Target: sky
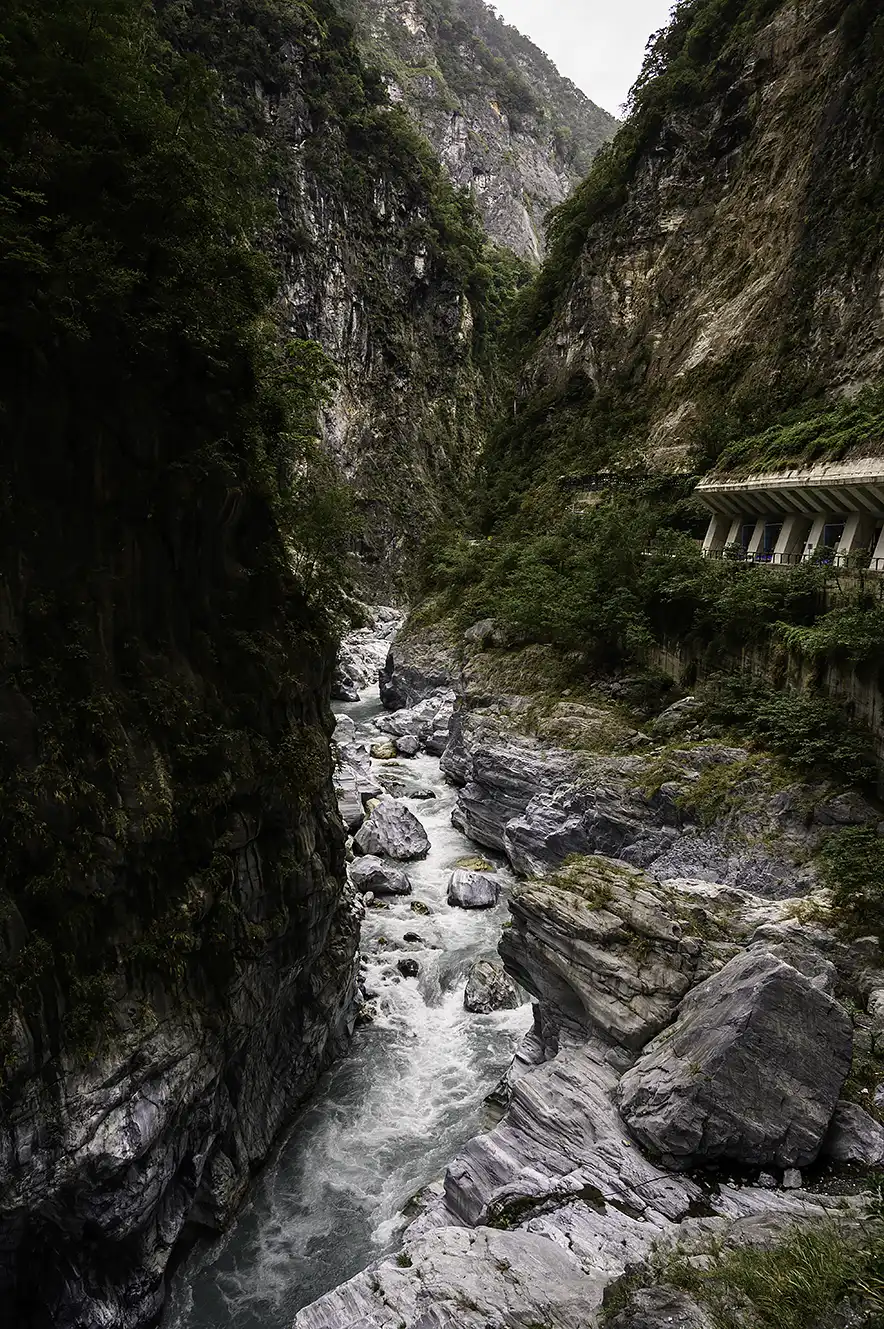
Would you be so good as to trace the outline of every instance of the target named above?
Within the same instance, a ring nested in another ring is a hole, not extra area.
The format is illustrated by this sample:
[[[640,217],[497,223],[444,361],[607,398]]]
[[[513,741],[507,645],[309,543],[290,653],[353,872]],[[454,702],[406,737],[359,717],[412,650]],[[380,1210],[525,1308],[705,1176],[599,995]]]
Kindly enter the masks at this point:
[[[561,72],[581,88],[592,101],[619,116],[629,90],[640,70],[646,44],[650,35],[665,26],[673,0],[491,0],[493,6],[504,20],[517,28],[550,56]]]

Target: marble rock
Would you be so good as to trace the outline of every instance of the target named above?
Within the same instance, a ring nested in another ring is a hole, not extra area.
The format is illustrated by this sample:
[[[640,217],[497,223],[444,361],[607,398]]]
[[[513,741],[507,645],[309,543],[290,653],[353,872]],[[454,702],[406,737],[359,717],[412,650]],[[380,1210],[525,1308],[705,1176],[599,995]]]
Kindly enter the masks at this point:
[[[618,1093],[619,1108],[632,1134],[642,1146],[676,1167],[685,1168],[723,1161],[749,1166],[805,1167],[817,1158],[852,1058],[852,1025],[844,1009],[800,972],[772,956],[751,951],[737,956],[684,998],[676,1022],[652,1042],[622,1080]]]
[[[430,843],[422,824],[404,804],[384,794],[375,804],[368,819],[354,837],[354,847],[359,853],[405,861],[425,858],[429,851]]]
[[[370,893],[378,896],[391,895],[410,895],[412,891],[412,884],[406,873],[400,868],[385,862],[377,856],[366,855],[355,859],[349,868],[350,878],[357,891],[364,895]]]
[[[821,1150],[822,1156],[834,1162],[851,1163],[877,1168],[884,1166],[884,1127],[859,1105],[843,1100],[838,1102]]]
[[[486,1014],[494,1011],[516,1009],[523,1003],[516,986],[499,963],[491,960],[484,959],[476,962],[469,973],[464,998],[464,1008],[473,1013]]]
[[[448,883],[447,896],[449,905],[467,909],[486,909],[494,907],[498,902],[502,887],[500,879],[496,874],[458,869],[452,873]]]
[[[546,1329],[587,1329],[602,1301],[603,1281],[586,1273],[574,1255],[561,1245],[527,1232],[441,1227],[410,1243],[400,1256],[374,1265],[297,1314],[292,1329],[488,1329],[489,1325],[518,1329],[541,1324]]]

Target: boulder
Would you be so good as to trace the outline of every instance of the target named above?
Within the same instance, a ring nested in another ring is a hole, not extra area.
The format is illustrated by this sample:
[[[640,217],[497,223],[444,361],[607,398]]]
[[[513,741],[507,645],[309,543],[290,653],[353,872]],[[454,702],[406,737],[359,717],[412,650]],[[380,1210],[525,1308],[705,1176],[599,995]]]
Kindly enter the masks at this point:
[[[859,1105],[841,1099],[838,1103],[822,1146],[821,1155],[830,1161],[842,1163],[853,1163],[871,1167],[884,1167],[884,1127]]]
[[[455,870],[449,879],[447,897],[449,905],[470,909],[485,909],[494,907],[498,903],[502,885],[500,878],[493,874],[463,870]]]
[[[464,641],[469,645],[477,646],[483,649],[487,646],[496,644],[496,628],[495,619],[488,618],[477,622],[464,632]]]
[[[420,965],[418,961],[411,957],[404,957],[397,962],[397,968],[400,974],[404,977],[410,978],[419,976],[420,970]]]
[[[397,755],[396,747],[394,742],[390,740],[375,742],[371,745],[370,752],[373,759],[382,761],[395,759]]]
[[[702,706],[694,696],[687,696],[674,703],[656,717],[651,727],[655,737],[668,737],[684,732],[695,724]]]
[[[412,735],[405,735],[394,740],[395,748],[398,755],[408,758],[416,757],[420,749],[420,742],[418,738]]]
[[[676,1023],[656,1038],[622,1079],[618,1093],[621,1114],[638,1143],[674,1167],[685,1168],[723,1161],[749,1166],[806,1167],[817,1158],[852,1058],[852,1023],[843,1008],[796,969],[768,954],[749,952],[735,956],[719,972],[691,991],[682,1003]]]
[[[605,1321],[607,1329],[714,1329],[715,1321],[684,1292],[664,1284],[660,1284],[638,1289],[631,1295],[629,1305],[623,1310]]]
[[[442,757],[448,745],[449,739],[449,731],[446,727],[445,729],[435,729],[427,738],[424,745],[427,752],[431,755]]]
[[[429,851],[430,843],[422,824],[405,805],[397,800],[385,795],[374,806],[370,816],[354,837],[354,847],[359,854],[382,856],[405,861],[424,858]]]
[[[464,998],[464,1006],[467,1011],[479,1014],[485,1014],[495,1011],[516,1009],[522,1005],[522,1000],[516,986],[506,973],[501,964],[492,960],[483,959],[476,962],[469,973]]]
[[[350,866],[349,874],[354,886],[358,892],[364,895],[371,893],[378,896],[389,895],[410,895],[412,891],[412,884],[404,871],[371,854],[356,859]]]

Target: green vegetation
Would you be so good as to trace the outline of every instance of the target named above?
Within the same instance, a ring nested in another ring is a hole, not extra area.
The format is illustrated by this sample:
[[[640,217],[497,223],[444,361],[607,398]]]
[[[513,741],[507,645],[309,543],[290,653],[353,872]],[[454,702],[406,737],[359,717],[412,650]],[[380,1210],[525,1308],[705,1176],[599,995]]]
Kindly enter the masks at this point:
[[[878,770],[869,733],[850,724],[845,708],[825,697],[806,693],[771,689],[770,682],[741,675],[726,675],[709,681],[704,691],[704,710],[709,720],[779,757],[800,773],[830,773],[853,784],[874,786]]]
[[[776,630],[778,637],[788,649],[810,660],[845,661],[856,665],[878,662],[884,649],[884,609],[877,588],[872,585],[867,588],[849,595],[831,610],[823,614],[809,628],[778,623]]]
[[[425,559],[424,586],[435,598],[436,613],[454,615],[463,627],[488,616],[498,620],[514,644],[545,643],[578,655],[580,669],[607,667],[634,659],[653,643],[675,638],[715,650],[731,650],[766,639],[777,622],[809,627],[820,611],[828,569],[806,564],[769,577],[750,565],[703,559],[694,539],[671,523],[688,521],[677,508],[648,496],[606,495],[592,507],[569,506],[567,495],[560,491],[558,505],[542,533],[514,530],[482,539],[455,537]]]
[[[884,946],[884,838],[878,834],[876,827],[861,826],[839,829],[826,838],[818,856],[821,883],[831,891],[834,915],[852,936],[876,935]]]
[[[820,401],[799,405],[761,433],[738,438],[726,445],[715,460],[715,471],[733,473],[782,470],[794,466],[809,466],[816,463],[841,461],[851,449],[862,448],[864,455],[877,450],[884,456],[884,385],[862,393],[851,400],[832,405]]]
[[[848,1322],[871,1327],[880,1323],[884,1310],[884,1226],[874,1217],[862,1223],[845,1221],[794,1227],[775,1245],[761,1248],[750,1246],[729,1247],[715,1241],[701,1251],[707,1260],[701,1265],[689,1250],[661,1251],[644,1271],[620,1281],[605,1300],[606,1323],[629,1305],[634,1289],[654,1281],[681,1289],[706,1309],[717,1329],[797,1329],[839,1323],[844,1312],[854,1312]]]

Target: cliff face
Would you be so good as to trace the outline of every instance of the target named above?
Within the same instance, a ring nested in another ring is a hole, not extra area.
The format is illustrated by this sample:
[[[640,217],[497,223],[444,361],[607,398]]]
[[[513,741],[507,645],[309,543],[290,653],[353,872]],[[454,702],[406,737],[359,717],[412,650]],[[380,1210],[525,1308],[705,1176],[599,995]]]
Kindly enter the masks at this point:
[[[336,502],[311,437],[325,370],[315,347],[280,352],[270,316],[276,274],[254,245],[263,221],[261,144],[241,134],[208,72],[171,50],[140,3],[47,6],[14,0],[4,13],[4,73],[0,110],[3,323],[0,332],[4,470],[0,502],[0,1317],[7,1325],[130,1329],[155,1321],[170,1253],[191,1231],[225,1225],[270,1145],[348,1033],[358,931],[344,889],[344,839],[331,784],[329,699],[339,567],[333,557]]]
[[[279,278],[279,315],[285,333],[319,342],[338,370],[323,410],[323,438],[349,484],[360,522],[358,549],[362,581],[396,585],[429,524],[460,515],[463,492],[496,405],[499,377],[495,340],[503,308],[523,275],[519,261],[489,244],[473,202],[453,189],[432,151],[401,108],[391,104],[378,74],[363,63],[348,24],[329,0],[306,6],[247,5],[236,0],[212,6],[193,0],[177,20],[176,38],[224,71],[246,121],[257,129],[270,155],[278,215],[266,238]]]
[[[549,209],[563,201],[587,170],[596,151],[614,135],[617,120],[596,105],[558,71],[544,53],[498,16],[481,0],[349,0],[363,46],[383,72],[393,101],[404,105],[433,146],[455,184],[473,192],[489,236],[528,261],[538,261],[545,248],[544,218]]]
[[[611,148],[556,217],[548,263],[520,314],[526,352],[519,415],[497,453],[527,483],[533,458],[550,457],[558,471],[589,472],[612,463],[707,469],[732,444],[797,413],[836,408],[879,384],[884,370],[884,252],[879,221],[884,200],[881,65],[884,29],[878,6],[863,0],[814,0],[801,6],[770,0],[735,0],[717,9],[701,0],[686,0],[651,55],[633,95],[632,115]]]

